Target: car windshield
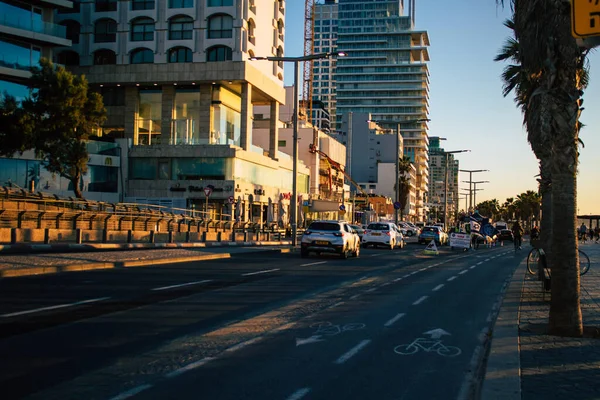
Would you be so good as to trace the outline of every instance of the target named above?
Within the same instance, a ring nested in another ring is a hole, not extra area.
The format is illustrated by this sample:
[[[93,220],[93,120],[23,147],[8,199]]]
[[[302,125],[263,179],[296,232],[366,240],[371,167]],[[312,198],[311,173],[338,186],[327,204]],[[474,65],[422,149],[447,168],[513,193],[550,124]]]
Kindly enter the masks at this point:
[[[367,229],[372,230],[390,230],[390,226],[387,224],[377,223],[373,223],[375,224],[369,224],[367,228]]]
[[[315,222],[311,223],[308,229],[311,230],[334,231],[338,231],[341,229],[340,228],[339,224],[327,222]]]

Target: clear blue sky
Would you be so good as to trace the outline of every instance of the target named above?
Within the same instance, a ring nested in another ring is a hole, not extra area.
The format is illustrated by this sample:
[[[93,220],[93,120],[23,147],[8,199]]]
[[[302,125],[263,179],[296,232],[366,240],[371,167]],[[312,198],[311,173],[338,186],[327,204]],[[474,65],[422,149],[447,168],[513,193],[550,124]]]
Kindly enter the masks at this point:
[[[538,190],[534,176],[539,173],[537,162],[526,139],[526,133],[522,125],[522,114],[516,107],[512,97],[503,98],[501,74],[505,64],[492,61],[511,32],[502,23],[510,14],[510,8],[496,6],[495,0],[465,0],[443,4],[440,0],[416,0],[416,14],[415,29],[427,31],[431,42],[429,67],[430,75],[430,136],[440,136],[449,139],[442,143],[447,151],[470,148],[471,152],[457,155],[462,169],[487,169],[491,171],[473,174],[473,181],[487,180],[491,183],[478,185],[477,202],[494,198],[502,202],[527,190]],[[591,81],[584,96],[584,110],[580,120],[586,125],[580,135],[586,146],[581,151],[578,181],[578,214],[600,214],[600,137],[597,133],[600,123],[600,86],[600,56],[597,51],[589,56]],[[285,56],[299,56],[303,54],[303,32],[304,0],[287,0]],[[292,69],[286,64],[285,85],[293,84]],[[460,173],[461,188],[468,188],[468,174]]]

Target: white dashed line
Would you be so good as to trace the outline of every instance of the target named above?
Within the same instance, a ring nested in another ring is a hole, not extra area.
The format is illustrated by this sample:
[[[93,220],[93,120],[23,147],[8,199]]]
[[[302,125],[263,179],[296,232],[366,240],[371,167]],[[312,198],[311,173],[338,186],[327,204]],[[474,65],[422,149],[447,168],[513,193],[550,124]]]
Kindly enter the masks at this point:
[[[459,275],[462,275],[468,272],[468,270],[464,270],[460,272],[459,271]]]
[[[310,388],[302,388],[293,393],[293,394],[286,399],[287,400],[299,400],[301,399],[308,394],[311,390]]]
[[[103,298],[90,299],[72,303],[56,305],[29,310],[22,311],[4,314],[0,315],[0,317],[10,317],[28,314],[39,312],[52,310],[70,307],[87,304],[101,301],[106,300],[111,298],[109,297],[101,297]]]
[[[146,384],[145,385],[141,385],[134,388],[128,391],[124,392],[117,396],[110,399],[111,400],[124,400],[134,396],[139,393],[152,387],[152,385]]]
[[[398,314],[389,320],[383,325],[386,327],[388,327],[392,325],[405,315],[405,313],[400,313]]]
[[[228,353],[237,351],[243,348],[253,344],[263,339],[263,337],[257,337],[252,339],[251,339],[233,346],[225,350],[223,351]]]
[[[381,285],[383,287],[387,286],[391,284],[390,282],[386,282]]]
[[[422,296],[422,297],[418,299],[418,300],[411,304],[414,305],[418,305],[420,304],[428,298],[428,296]]]
[[[373,288],[366,290],[367,293],[376,291],[378,289],[376,288]]]
[[[154,291],[159,291],[182,287],[199,284],[211,282],[211,280],[201,280],[203,281],[199,281],[189,282],[175,285],[160,287],[151,289]]]
[[[357,294],[352,296],[351,295],[350,299],[353,300],[361,296],[359,295],[361,294]]]
[[[215,359],[216,358],[210,357],[206,357],[200,360],[189,364],[183,367],[169,373],[165,375],[165,378],[173,378],[178,376],[184,373],[204,365],[211,361]]]
[[[344,301],[341,301],[331,306],[331,308],[334,308],[340,306],[344,304]]]
[[[469,269],[473,269],[477,267],[477,265],[472,265],[474,266],[469,267]]]
[[[448,277],[447,281],[452,281],[457,278],[457,276],[453,276],[449,278]]]
[[[480,265],[483,264],[483,261],[481,261],[476,264],[476,265]],[[487,260],[486,259],[486,261],[487,261]]]
[[[376,253],[378,254],[373,254],[369,256],[371,257],[375,257],[380,256],[383,254],[381,253]]]
[[[276,271],[281,270],[278,268],[276,269],[264,270],[255,272],[242,274],[242,276],[249,276],[254,275],[267,273]]]
[[[327,263],[327,261],[322,261],[320,262],[316,262],[305,264],[300,265],[300,267],[302,267],[316,265]]]
[[[335,364],[342,364],[344,363],[359,352],[362,349],[366,346],[372,341],[367,339],[362,341],[357,345],[344,354],[335,361]]]
[[[397,282],[403,279],[403,277],[399,277],[399,278],[394,279],[394,282]]]
[[[437,291],[443,287],[444,287],[444,284],[439,284],[439,285],[432,289],[432,291]]]

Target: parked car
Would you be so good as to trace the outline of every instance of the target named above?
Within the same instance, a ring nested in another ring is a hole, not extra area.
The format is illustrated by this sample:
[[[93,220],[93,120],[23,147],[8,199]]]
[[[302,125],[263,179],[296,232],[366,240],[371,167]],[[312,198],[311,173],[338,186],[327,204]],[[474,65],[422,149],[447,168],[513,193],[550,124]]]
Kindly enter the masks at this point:
[[[311,251],[319,255],[322,253],[338,253],[340,257],[346,259],[350,253],[354,257],[358,257],[360,250],[360,239],[355,229],[347,223],[343,221],[319,220],[312,222],[302,235],[301,242],[301,257],[307,257]]]
[[[387,246],[391,249],[398,247],[404,247],[404,238],[398,227],[394,223],[388,222],[373,222],[375,223],[370,223],[364,233],[362,242],[364,247],[371,246],[375,247],[380,246]]]
[[[365,229],[362,227],[358,225],[349,225],[354,229],[355,229],[362,243],[362,241]]]
[[[414,236],[418,236],[420,233],[420,229],[418,228],[414,225],[410,223],[402,221],[398,224],[400,228],[405,230],[406,232],[406,236],[410,237]]]
[[[437,245],[443,245],[448,244],[448,235],[443,231],[441,227],[437,226],[426,226],[422,228],[422,229],[420,234],[418,238],[418,243],[420,244],[424,243],[426,244],[434,240]]]
[[[512,231],[509,229],[501,229],[498,235],[497,240],[506,240],[513,241],[514,239],[514,237]]]

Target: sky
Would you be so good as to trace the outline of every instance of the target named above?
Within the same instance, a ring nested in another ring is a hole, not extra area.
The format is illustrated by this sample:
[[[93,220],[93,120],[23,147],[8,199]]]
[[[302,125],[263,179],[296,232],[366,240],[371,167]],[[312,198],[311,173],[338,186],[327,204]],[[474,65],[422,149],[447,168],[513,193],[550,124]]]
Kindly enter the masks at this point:
[[[472,152],[456,154],[462,170],[487,169],[491,171],[473,174],[473,181],[490,181],[477,186],[477,203],[496,198],[501,203],[528,190],[538,191],[535,175],[539,173],[538,163],[528,142],[521,112],[514,103],[513,96],[503,97],[501,73],[506,64],[492,61],[512,32],[502,24],[510,15],[510,7],[497,6],[495,0],[464,0],[444,3],[439,0],[416,0],[415,30],[427,30],[430,42],[428,67],[430,74],[429,136],[438,136],[448,138],[442,144],[446,151],[468,149]],[[590,67],[590,83],[584,94],[584,110],[580,119],[585,125],[579,136],[586,146],[580,149],[580,161],[578,177],[578,214],[600,214],[600,181],[600,137],[597,133],[600,125],[600,99],[600,52],[594,50],[588,58]],[[302,56],[303,50],[304,0],[287,0],[286,5],[285,56]],[[292,64],[286,63],[285,85],[293,85]],[[469,173],[459,173],[460,188],[468,189]]]

